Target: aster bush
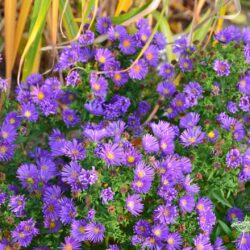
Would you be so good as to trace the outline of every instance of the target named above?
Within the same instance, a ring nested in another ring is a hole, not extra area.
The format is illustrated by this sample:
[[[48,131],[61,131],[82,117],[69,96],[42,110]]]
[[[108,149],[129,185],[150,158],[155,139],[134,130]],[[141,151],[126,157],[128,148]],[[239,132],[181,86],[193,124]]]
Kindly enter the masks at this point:
[[[113,25],[110,19],[105,17],[97,19],[95,32],[88,30],[88,24],[79,39],[61,52],[53,75],[45,79],[39,74],[32,74],[16,88],[16,101],[5,102],[5,111],[1,114],[0,145],[1,178],[0,193],[1,215],[1,249],[72,249],[195,249],[199,250],[222,249],[250,249],[250,232],[248,224],[249,203],[250,155],[248,130],[250,119],[250,29],[241,30],[231,26],[214,35],[207,47],[200,43],[190,46],[186,36],[177,39],[172,47],[177,59],[170,62],[164,58],[164,48],[168,46],[162,33],[153,32],[145,19],[137,21],[135,33],[129,33],[124,27]],[[105,37],[103,43],[97,43],[95,38],[101,35]],[[140,56],[142,48],[144,53]]]

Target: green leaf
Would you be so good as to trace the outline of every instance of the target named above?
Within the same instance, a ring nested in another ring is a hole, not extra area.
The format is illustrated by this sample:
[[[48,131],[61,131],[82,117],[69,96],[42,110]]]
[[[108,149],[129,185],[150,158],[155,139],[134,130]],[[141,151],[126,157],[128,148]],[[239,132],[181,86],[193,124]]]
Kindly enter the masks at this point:
[[[228,236],[231,235],[232,231],[231,230],[226,223],[220,220],[218,220],[219,225],[220,225],[223,230]]]
[[[220,194],[219,193],[217,190],[215,190],[211,192],[210,195],[211,197],[215,199],[223,205],[230,208],[232,207],[230,203]]]

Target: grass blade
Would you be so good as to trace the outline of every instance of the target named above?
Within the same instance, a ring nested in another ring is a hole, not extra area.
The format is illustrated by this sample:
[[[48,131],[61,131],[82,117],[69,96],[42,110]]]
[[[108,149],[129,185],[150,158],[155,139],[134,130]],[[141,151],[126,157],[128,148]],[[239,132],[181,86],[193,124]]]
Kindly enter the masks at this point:
[[[132,0],[119,0],[115,13],[114,17],[115,16],[119,16],[122,11],[124,11],[126,13],[129,9],[132,6],[133,2]]]
[[[23,72],[23,79],[25,79],[32,70],[33,65],[38,47],[45,23],[47,15],[51,2],[51,0],[44,1],[36,0],[34,5],[31,23],[29,37],[20,60],[19,68],[18,73],[18,83],[19,85],[21,70],[25,59],[25,62]]]

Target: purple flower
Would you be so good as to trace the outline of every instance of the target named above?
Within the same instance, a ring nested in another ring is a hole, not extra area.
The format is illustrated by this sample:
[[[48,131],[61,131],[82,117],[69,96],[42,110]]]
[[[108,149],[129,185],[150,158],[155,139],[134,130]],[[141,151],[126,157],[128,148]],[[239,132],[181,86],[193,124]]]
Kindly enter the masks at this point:
[[[240,98],[239,105],[239,106],[242,111],[249,112],[250,110],[250,100],[248,96],[243,96]]]
[[[192,71],[193,67],[193,65],[191,59],[187,58],[181,58],[179,62],[179,66],[182,72],[188,72]]]
[[[81,172],[80,178],[79,176],[81,182],[84,186],[86,189],[89,185],[93,185],[98,179],[97,173],[95,169],[96,168],[92,166],[92,170],[88,170],[82,169]]]
[[[65,141],[64,146],[63,145],[62,151],[66,156],[70,157],[73,161],[78,160],[82,160],[84,159],[86,155],[86,151],[83,147],[81,143],[78,143],[76,139],[73,139],[73,141]]]
[[[173,83],[166,81],[162,82],[160,82],[157,86],[157,92],[163,96],[165,97],[169,97],[173,95],[176,91],[176,87]]]
[[[112,53],[108,49],[104,48],[98,48],[97,50],[96,48],[95,58],[98,63],[102,65],[103,64],[112,62],[114,59]]]
[[[115,27],[111,26],[108,31],[108,35],[110,40],[113,41],[118,40],[123,37],[126,37],[128,34],[125,27],[120,25],[116,25]]]
[[[249,44],[250,42],[250,29],[248,27],[244,27],[242,30],[242,39],[245,44]]]
[[[147,220],[141,219],[137,222],[136,223],[133,228],[135,234],[136,234],[143,237],[149,237],[151,232],[151,225]]]
[[[159,59],[159,53],[158,48],[154,45],[150,45],[145,52],[143,56],[146,61],[147,61],[148,65],[153,66],[157,66]]]
[[[207,133],[207,137],[210,142],[214,142],[218,139],[219,135],[218,131],[216,130],[212,130],[214,131],[209,131],[211,132]]]
[[[107,33],[112,24],[112,23],[109,17],[101,17],[103,18],[98,18],[97,21],[96,25],[96,29],[100,34],[104,34]]]
[[[206,197],[203,197],[199,198],[197,203],[196,206],[196,207],[198,214],[201,214],[205,212],[210,211],[213,209],[213,205],[211,201],[211,200]]]
[[[144,150],[148,153],[155,153],[159,151],[159,144],[157,138],[149,134],[145,134],[147,135],[144,135],[142,139],[142,143]]]
[[[229,101],[227,104],[227,110],[232,113],[234,113],[238,112],[238,109],[236,103],[232,101]]]
[[[165,240],[165,239],[168,234],[168,228],[164,225],[160,224],[156,224],[156,225],[152,227],[152,233],[155,238],[161,240]]]
[[[163,33],[159,32],[156,32],[154,38],[153,37],[153,42],[158,48],[158,49],[162,50],[165,49],[166,45],[166,39]]]
[[[73,222],[77,214],[77,212],[73,202],[71,199],[65,197],[60,200],[61,209],[59,213],[60,219],[61,221],[64,225],[69,224]]]
[[[112,244],[111,246],[110,244],[106,250],[119,250],[119,248],[117,244]]]
[[[0,91],[5,92],[7,91],[9,83],[8,84],[8,80],[1,77],[0,78]]]
[[[198,98],[201,98],[202,96],[202,94],[204,91],[200,84],[197,82],[190,82],[185,86],[184,90],[184,94],[185,93],[188,95],[193,95]]]
[[[171,79],[173,78],[175,74],[175,70],[173,66],[172,65],[168,63],[165,63],[160,66],[159,75],[164,79]]]
[[[35,226],[35,221],[32,220],[34,219],[28,219],[30,220],[22,221],[20,222],[12,232],[12,236],[13,238],[20,246],[25,247],[29,246],[34,236],[38,235],[38,230]]]
[[[183,93],[179,93],[172,99],[171,104],[173,108],[174,109],[178,112],[182,112],[186,111],[187,107],[186,99],[186,95]]]
[[[244,215],[241,209],[240,209],[236,207],[232,207],[234,208],[230,208],[227,213],[227,221],[232,222],[236,220],[241,221],[243,221],[244,217]]]
[[[177,210],[175,206],[172,206],[168,204],[164,205],[161,205],[157,207],[154,211],[154,218],[157,222],[158,221],[163,224],[171,224],[175,223],[175,219],[176,219],[178,215]]]
[[[196,126],[198,127],[189,128],[184,131],[181,135],[180,138],[181,142],[185,147],[194,146],[198,145],[199,144],[203,143],[204,137],[205,139],[205,135],[202,131],[201,127],[200,126]]]
[[[228,43],[232,41],[240,41],[241,37],[241,33],[240,29],[232,25],[229,26],[221,30],[217,33],[215,37],[219,42],[227,44]]]
[[[2,204],[4,204],[7,198],[7,195],[5,193],[1,192],[0,193],[0,208]]]
[[[120,87],[121,86],[122,86],[128,82],[129,77],[127,72],[124,72],[114,71],[112,75],[111,74],[111,78],[115,84],[115,85]]]
[[[155,136],[159,139],[166,139],[164,138],[174,139],[175,135],[174,131],[172,127],[168,122],[159,120],[161,121],[157,122],[159,123],[151,123],[150,126]]]
[[[194,184],[192,184],[192,180],[189,175],[187,175],[184,180],[183,183],[183,185],[186,191],[190,194],[196,194],[198,193],[200,189],[199,189],[198,185]]]
[[[181,249],[182,241],[182,239],[179,233],[175,232],[173,233],[169,233],[166,238],[167,244],[167,249],[172,250],[174,250]]]
[[[79,123],[80,121],[80,117],[77,115],[76,111],[72,110],[68,108],[64,110],[62,114],[64,123],[65,123],[67,127],[72,127]]]
[[[191,213],[193,210],[195,206],[195,201],[193,196],[191,195],[187,195],[189,194],[182,196],[180,199],[179,203],[180,207],[183,212],[187,212]]]
[[[108,165],[112,166],[116,165],[120,165],[123,163],[124,159],[124,153],[122,148],[117,144],[106,143],[102,145],[101,144],[101,149],[99,155],[100,153],[99,157],[103,159],[107,164]]]
[[[214,249],[215,250],[226,250],[226,249],[223,245],[223,240],[219,237],[217,237],[214,243],[214,247],[213,245]]]
[[[130,35],[127,35],[120,38],[119,48],[123,54],[128,55],[134,54],[136,51],[136,42],[134,37]]]
[[[195,250],[203,250],[201,249],[208,250],[213,250],[213,248],[211,244],[208,236],[203,234],[199,234],[194,240]]]
[[[250,234],[248,233],[244,233],[246,232],[242,233],[241,233],[239,237],[238,237],[236,242],[237,248],[239,250],[248,250],[250,247]]]
[[[227,61],[219,60],[215,60],[213,66],[213,68],[216,72],[218,77],[219,76],[228,76],[230,73],[230,67],[231,67],[229,63]]]
[[[228,153],[226,157],[226,162],[227,166],[231,168],[235,168],[239,166],[242,162],[242,158],[239,150],[237,149],[231,149]]]
[[[21,117],[15,112],[9,112],[5,117],[4,119],[4,123],[7,124],[8,124],[15,127],[15,128],[18,127],[21,123]]]
[[[56,233],[61,229],[62,225],[60,221],[58,220],[52,219],[48,217],[45,217],[44,220],[44,228],[47,228],[49,233]]]
[[[71,225],[71,236],[78,241],[81,242],[86,240],[86,228],[87,222],[84,220],[74,220],[72,224]]]
[[[94,33],[92,31],[88,30],[85,33],[80,36],[78,40],[79,44],[84,46],[91,45],[93,43],[94,39]]]
[[[101,195],[100,196],[102,200],[103,205],[104,204],[108,204],[108,201],[112,201],[113,199],[114,194],[115,194],[109,186],[108,188],[106,188],[101,191]]]
[[[0,140],[1,138],[3,142],[10,143],[10,144],[14,142],[16,138],[17,133],[16,132],[16,128],[13,126],[6,123],[4,123],[0,129]]]
[[[103,241],[104,237],[105,227],[100,223],[96,223],[92,222],[86,225],[86,239],[90,241],[91,242],[95,243],[99,243]]]
[[[241,78],[237,85],[237,87],[241,93],[248,94],[250,94],[250,76],[246,76],[242,78]]]
[[[21,217],[24,216],[24,212],[26,204],[26,199],[24,195],[14,195],[10,197],[9,205],[10,209],[17,217]]]
[[[93,209],[88,210],[87,215],[87,219],[91,221],[94,220],[96,212],[95,209],[91,208]]]
[[[74,87],[80,83],[80,74],[76,71],[72,71],[67,75],[66,80],[66,86],[70,86]]]
[[[131,185],[133,189],[136,193],[148,193],[151,187],[152,179],[150,177],[138,178],[139,177],[135,178]]]
[[[144,79],[148,72],[148,67],[145,61],[146,60],[140,59],[133,65],[133,67],[129,70],[128,74],[129,72],[129,77],[133,79],[140,80]]]
[[[80,241],[78,241],[72,237],[66,237],[64,243],[63,242],[60,249],[65,250],[81,250],[82,248],[81,249],[81,244],[78,242]]]
[[[96,78],[98,77],[95,76],[91,76],[90,79],[91,90],[92,89],[94,95],[97,96],[106,96],[108,89],[108,84],[107,80],[103,77]]]
[[[246,59],[246,62],[249,63],[250,63],[250,45],[248,44],[247,44],[244,49],[244,55]]]
[[[180,119],[180,127],[183,128],[192,128],[197,125],[200,119],[200,115],[199,114],[194,112],[189,112],[191,113],[188,113],[183,117]]]
[[[204,232],[208,234],[210,234],[216,222],[216,218],[214,214],[211,210],[208,210],[208,211],[200,213],[199,216],[199,223],[200,229]]]
[[[140,196],[141,195],[135,194],[131,195],[129,195],[126,200],[126,208],[131,214],[135,216],[139,216],[140,213],[142,213],[144,205],[143,206],[142,200]]]
[[[38,113],[34,104],[30,103],[23,103],[21,106],[21,113],[22,117],[23,117],[27,120],[31,122],[33,122],[37,121],[38,117]]]

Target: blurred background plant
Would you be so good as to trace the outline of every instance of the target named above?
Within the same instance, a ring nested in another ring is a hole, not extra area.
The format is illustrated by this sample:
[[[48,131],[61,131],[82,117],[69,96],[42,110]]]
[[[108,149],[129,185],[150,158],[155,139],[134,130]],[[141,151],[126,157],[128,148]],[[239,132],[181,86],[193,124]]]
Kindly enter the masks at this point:
[[[98,15],[103,16],[111,16],[114,23],[128,26],[132,33],[135,28],[135,21],[142,17],[147,17],[154,28],[158,21],[158,28],[167,38],[168,44],[166,48],[166,55],[169,61],[175,59],[171,49],[171,45],[176,37],[182,34],[189,34],[189,41],[202,40],[210,36],[215,32],[221,29],[224,19],[230,19],[230,21],[239,25],[246,25],[248,16],[247,8],[250,8],[248,0],[228,0],[99,0],[47,0],[43,1],[39,0],[6,0],[2,1],[0,12],[1,16],[0,27],[2,35],[0,39],[0,53],[3,54],[5,63],[0,65],[0,72],[2,76],[5,75],[9,82],[8,96],[14,88],[17,83],[16,79],[20,76],[23,80],[31,73],[35,72],[50,73],[52,69],[59,50],[78,38],[83,29],[83,26],[91,12],[93,16],[91,20],[93,24],[98,9]],[[164,14],[164,18],[160,18],[160,12],[167,1],[168,7]],[[243,11],[241,11],[241,3],[243,7]]]

